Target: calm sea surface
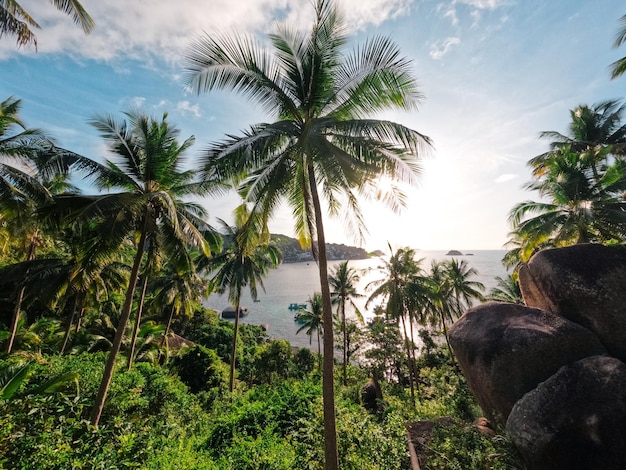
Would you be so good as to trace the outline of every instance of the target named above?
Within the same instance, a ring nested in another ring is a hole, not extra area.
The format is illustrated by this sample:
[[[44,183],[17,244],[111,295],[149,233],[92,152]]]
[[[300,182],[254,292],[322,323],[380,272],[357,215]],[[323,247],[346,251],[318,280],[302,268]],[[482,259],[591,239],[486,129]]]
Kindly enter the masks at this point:
[[[320,290],[318,271],[315,262],[285,263],[278,268],[271,271],[264,281],[265,291],[259,291],[258,302],[253,302],[247,289],[242,295],[242,305],[248,308],[250,314],[240,320],[244,323],[268,326],[268,333],[271,337],[285,339],[295,346],[305,347],[309,345],[309,337],[303,332],[295,334],[299,326],[294,320],[294,311],[288,309],[290,303],[305,303],[313,293]],[[484,284],[487,292],[496,285],[496,276],[504,277],[508,274],[501,262],[505,252],[504,250],[467,251],[474,254],[455,257],[467,261],[469,265],[477,270],[479,274],[473,279]],[[373,312],[363,309],[369,293],[366,289],[367,284],[372,281],[384,278],[383,274],[376,268],[384,263],[378,258],[361,260],[351,260],[349,266],[358,270],[366,270],[362,276],[359,286],[366,297],[356,302],[366,319],[373,316]],[[416,255],[424,260],[421,266],[428,268],[432,260],[443,260],[451,258],[443,251],[426,251],[418,250]],[[213,294],[205,301],[205,305],[220,312],[229,305],[226,295]],[[329,264],[330,270],[341,262],[332,260]]]

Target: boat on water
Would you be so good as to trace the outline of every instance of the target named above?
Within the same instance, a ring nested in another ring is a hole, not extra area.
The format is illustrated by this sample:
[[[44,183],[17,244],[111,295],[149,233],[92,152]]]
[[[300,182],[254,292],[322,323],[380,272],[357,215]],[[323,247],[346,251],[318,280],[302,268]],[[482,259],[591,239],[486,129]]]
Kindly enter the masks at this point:
[[[235,307],[231,306],[230,306],[221,311],[221,315],[223,319],[234,319],[235,317]],[[248,311],[247,307],[239,307],[239,318],[243,317],[248,315]]]
[[[290,310],[306,309],[307,305],[306,303],[291,303],[288,308]]]

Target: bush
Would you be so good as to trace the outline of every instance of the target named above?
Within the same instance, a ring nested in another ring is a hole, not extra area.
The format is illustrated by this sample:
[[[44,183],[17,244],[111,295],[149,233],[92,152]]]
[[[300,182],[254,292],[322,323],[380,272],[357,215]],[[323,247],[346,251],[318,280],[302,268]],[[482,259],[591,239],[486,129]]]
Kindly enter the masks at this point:
[[[192,393],[197,393],[201,391],[206,391],[216,388],[221,388],[225,386],[228,375],[227,365],[218,356],[216,352],[199,345],[192,348],[182,355],[175,358],[172,363],[172,367],[178,374],[182,382],[187,385]]]

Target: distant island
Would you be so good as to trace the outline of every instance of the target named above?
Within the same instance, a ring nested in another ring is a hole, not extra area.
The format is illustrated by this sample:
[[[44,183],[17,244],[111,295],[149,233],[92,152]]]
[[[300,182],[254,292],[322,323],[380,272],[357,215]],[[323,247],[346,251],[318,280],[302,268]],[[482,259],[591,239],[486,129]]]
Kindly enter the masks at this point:
[[[457,250],[451,250],[447,252],[446,255],[451,256],[473,256],[473,253],[468,253],[464,254],[461,252]]]
[[[271,234],[271,241],[280,249],[283,255],[283,262],[288,263],[308,261],[313,261],[313,257],[310,250],[302,250],[297,239],[280,234]],[[342,244],[326,243],[327,260],[348,260],[367,259],[370,255],[362,248]]]

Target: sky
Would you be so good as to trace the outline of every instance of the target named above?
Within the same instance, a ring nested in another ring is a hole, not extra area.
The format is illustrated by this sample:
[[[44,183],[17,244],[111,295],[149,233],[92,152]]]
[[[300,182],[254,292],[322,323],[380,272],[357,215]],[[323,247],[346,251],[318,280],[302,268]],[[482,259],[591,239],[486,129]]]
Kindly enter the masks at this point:
[[[609,64],[626,55],[626,47],[612,48],[626,5],[620,0],[336,0],[352,33],[347,52],[367,38],[379,35],[390,36],[411,61],[424,99],[416,112],[388,112],[374,117],[394,120],[431,137],[435,145],[431,154],[422,156],[422,173],[415,187],[405,187],[407,206],[399,215],[374,202],[361,202],[369,235],[361,243],[349,235],[339,220],[325,220],[327,242],[357,244],[369,250],[407,246],[427,250],[464,250],[503,249],[511,229],[507,216],[514,205],[525,200],[537,200],[537,195],[522,188],[531,178],[527,160],[547,150],[548,142],[538,139],[541,131],[567,132],[570,110],[579,105],[626,98],[626,77],[610,81]],[[89,36],[45,1],[21,0],[21,4],[43,28],[36,31],[39,48],[17,48],[13,37],[0,36],[0,101],[12,96],[22,100],[21,117],[28,127],[44,129],[60,146],[95,159],[106,157],[104,142],[87,122],[96,115],[111,114],[122,119],[122,112],[138,108],[158,118],[165,112],[181,132],[181,140],[194,135],[197,141],[187,156],[193,162],[208,144],[260,122],[270,122],[274,117],[235,93],[223,92],[195,95],[185,88],[183,59],[193,41],[203,34],[250,34],[265,38],[278,23],[286,22],[305,30],[311,25],[313,8],[309,0],[106,0],[82,0],[97,25]],[[214,224],[216,217],[232,222],[232,211],[239,202],[235,194],[203,200]],[[272,232],[293,236],[293,222],[288,208],[282,207],[269,224]]]

